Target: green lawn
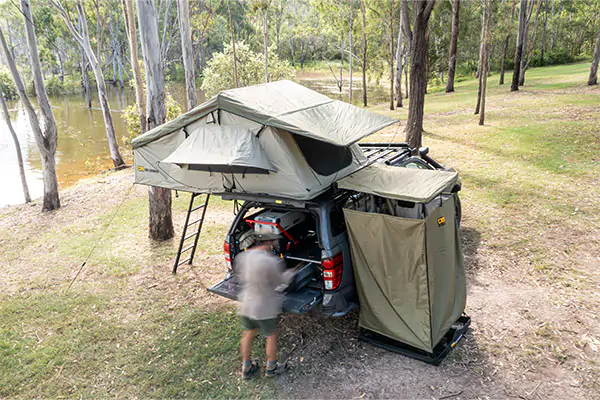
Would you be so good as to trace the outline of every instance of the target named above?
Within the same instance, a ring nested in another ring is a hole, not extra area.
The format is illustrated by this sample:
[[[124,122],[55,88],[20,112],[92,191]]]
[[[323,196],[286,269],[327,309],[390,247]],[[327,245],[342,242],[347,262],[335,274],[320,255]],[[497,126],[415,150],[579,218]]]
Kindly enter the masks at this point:
[[[40,204],[0,208],[0,256],[0,398],[116,397],[163,398],[271,398],[282,394],[277,384],[263,378],[247,383],[240,380],[238,352],[239,328],[232,303],[206,293],[206,288],[223,277],[222,241],[232,217],[232,203],[213,198],[194,267],[184,266],[176,277],[169,274],[178,240],[155,244],[147,238],[147,193],[144,187],[131,187],[131,170],[97,176],[62,192],[63,209],[51,214],[40,214]],[[481,327],[494,324],[476,306],[497,299],[476,293],[470,311],[476,323],[477,351],[484,356],[491,381],[516,368],[515,377],[538,365],[555,366],[578,378],[589,395],[599,388],[598,353],[582,358],[587,336],[592,344],[599,331],[596,271],[600,254],[598,200],[600,196],[600,89],[585,86],[589,63],[528,70],[524,88],[512,94],[509,85],[497,86],[498,75],[490,76],[485,126],[478,126],[478,116],[473,115],[477,88],[475,79],[459,82],[453,95],[434,91],[426,96],[424,145],[431,147],[431,156],[457,168],[463,178],[463,224],[470,286],[485,275],[506,283],[545,289],[551,300],[534,318],[546,324],[533,324],[522,336],[497,339],[498,333]],[[368,140],[402,141],[407,109],[389,111],[384,103],[370,109],[401,119],[403,126],[389,128]],[[570,310],[574,307],[588,336],[572,335],[552,310]],[[70,290],[66,289],[122,200],[121,208]],[[175,231],[180,232],[189,197],[174,198]],[[256,343],[256,353],[264,360],[263,342]],[[284,353],[293,345],[286,338],[282,343]],[[448,367],[449,379],[462,374]],[[297,383],[312,387],[309,380]]]

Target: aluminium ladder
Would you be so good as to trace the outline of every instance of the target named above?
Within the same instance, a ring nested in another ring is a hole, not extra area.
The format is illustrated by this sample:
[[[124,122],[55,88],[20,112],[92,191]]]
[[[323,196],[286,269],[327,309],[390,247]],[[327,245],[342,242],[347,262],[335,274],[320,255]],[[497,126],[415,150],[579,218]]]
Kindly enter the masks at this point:
[[[210,194],[206,194],[204,200],[198,205],[194,205],[196,197],[202,197],[202,193],[192,193],[188,210],[179,246],[174,264],[172,273],[176,274],[178,267],[187,262],[190,266],[193,261],[204,220],[206,211],[210,197]],[[190,222],[191,217],[196,211],[200,211],[200,217]],[[193,239],[193,243],[184,248],[185,242],[190,239]],[[181,261],[182,255],[190,250],[190,252],[188,257]],[[188,229],[192,229],[192,233],[188,234]],[[195,228],[192,227],[197,224]]]

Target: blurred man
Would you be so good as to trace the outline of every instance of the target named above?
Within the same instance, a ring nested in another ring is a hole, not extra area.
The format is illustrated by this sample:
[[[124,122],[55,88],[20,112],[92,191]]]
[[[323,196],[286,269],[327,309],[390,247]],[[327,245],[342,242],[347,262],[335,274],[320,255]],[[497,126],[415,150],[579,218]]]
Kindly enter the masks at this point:
[[[258,363],[251,360],[251,353],[253,341],[259,330],[266,338],[266,352],[267,356],[266,377],[273,377],[285,371],[287,365],[277,362],[277,317],[282,312],[281,297],[280,293],[288,284],[294,276],[295,270],[286,271],[284,261],[273,254],[273,248],[281,236],[270,234],[262,234],[257,237],[258,244],[250,249],[238,255],[235,259],[235,263],[240,279],[241,286],[240,301],[238,311],[244,331],[241,342],[242,368],[243,379],[250,379],[258,370]]]

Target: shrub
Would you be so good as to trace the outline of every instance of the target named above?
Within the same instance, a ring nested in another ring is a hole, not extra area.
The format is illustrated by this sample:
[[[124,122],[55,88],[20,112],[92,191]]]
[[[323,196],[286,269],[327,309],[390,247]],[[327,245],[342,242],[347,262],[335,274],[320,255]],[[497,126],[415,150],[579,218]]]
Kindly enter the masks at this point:
[[[54,75],[44,81],[44,85],[46,89],[47,94],[50,96],[58,96],[63,95],[65,91],[63,83],[58,76]]]
[[[141,133],[141,129],[137,103],[133,103],[126,108],[121,115],[121,118],[127,123],[127,134],[123,138],[123,143],[126,145],[130,145],[132,140]],[[166,122],[173,119],[183,113],[181,108],[170,94],[166,94],[165,99]]]
[[[4,95],[4,98],[8,100],[13,100],[18,98],[18,95],[16,87],[9,72],[3,69],[0,69],[0,89]]]
[[[209,61],[205,70],[201,87],[208,97],[211,97],[223,90],[229,89],[234,87],[234,81],[232,59],[232,50],[231,45],[227,45],[222,53],[218,53]],[[263,83],[265,78],[264,73],[264,55],[261,53],[256,53],[250,50],[249,46],[243,42],[239,42],[236,47],[238,82],[240,87]],[[287,61],[283,61],[278,58],[274,48],[270,48],[268,53],[269,69],[269,77],[271,81],[283,79],[293,79],[295,74],[294,70]]]

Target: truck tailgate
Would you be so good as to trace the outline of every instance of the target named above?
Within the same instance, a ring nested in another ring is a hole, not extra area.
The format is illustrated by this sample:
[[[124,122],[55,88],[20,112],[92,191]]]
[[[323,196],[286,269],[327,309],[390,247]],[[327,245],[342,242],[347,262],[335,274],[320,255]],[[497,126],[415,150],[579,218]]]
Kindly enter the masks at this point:
[[[283,307],[283,311],[299,314],[307,313],[322,302],[323,296],[321,290],[306,287],[298,291],[284,293]],[[236,276],[232,276],[208,288],[209,292],[226,297],[237,301],[241,288]]]

